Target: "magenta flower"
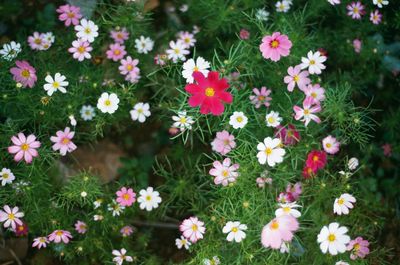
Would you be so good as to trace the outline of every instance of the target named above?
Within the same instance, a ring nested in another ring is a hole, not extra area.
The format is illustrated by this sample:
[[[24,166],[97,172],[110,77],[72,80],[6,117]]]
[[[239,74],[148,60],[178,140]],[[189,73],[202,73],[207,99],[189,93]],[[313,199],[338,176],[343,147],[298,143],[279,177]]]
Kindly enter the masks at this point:
[[[110,33],[110,37],[117,43],[123,44],[125,40],[127,40],[129,37],[129,33],[125,27],[121,28],[123,29],[117,30],[112,30]]]
[[[62,130],[56,132],[56,136],[51,136],[50,139],[54,144],[51,148],[55,151],[59,151],[62,156],[66,156],[67,152],[71,152],[75,150],[77,147],[72,141],[72,140],[74,136],[75,132],[71,131],[69,127],[66,127],[63,132]]]
[[[78,233],[83,234],[85,234],[87,230],[87,226],[86,223],[79,220],[75,223],[75,229]]]
[[[362,44],[361,40],[357,39],[354,39],[353,42],[353,46],[356,53],[360,53],[361,51]]]
[[[290,50],[292,46],[292,42],[290,41],[286,35],[283,35],[279,32],[275,32],[270,36],[264,36],[262,40],[262,42],[259,48],[262,53],[263,57],[266,59],[270,59],[275,62],[280,60],[280,56],[285,57],[289,55],[290,54]]]
[[[378,11],[380,10],[376,10],[370,13],[370,20],[373,24],[377,25],[381,23],[382,19],[382,14]]]
[[[253,88],[253,93],[256,95],[252,95],[248,98],[252,101],[250,102],[255,105],[255,108],[259,108],[262,104],[263,105],[267,107],[271,106],[270,105],[270,101],[273,99],[271,97],[267,97],[271,94],[271,90],[266,88],[265,86],[264,86],[260,88],[260,90],[256,88]]]
[[[295,119],[303,121],[305,124],[306,127],[312,119],[314,121],[319,124],[321,121],[319,117],[314,114],[315,113],[321,112],[321,108],[319,104],[313,106],[311,98],[306,98],[303,102],[303,108],[296,106],[292,107],[295,113]]]
[[[303,91],[308,84],[312,81],[308,78],[309,75],[308,71],[301,71],[301,67],[302,66],[298,65],[294,67],[290,66],[287,71],[289,75],[284,77],[284,82],[289,85],[287,87],[288,91],[292,92],[295,86],[296,85],[297,85],[299,89]]]
[[[206,229],[204,225],[204,222],[200,221],[197,217],[191,217],[189,218],[184,220],[181,224],[179,228],[182,233],[183,236],[187,239],[193,243],[195,243],[199,240],[203,238],[203,234],[205,233]]]
[[[80,18],[82,18],[82,14],[80,12],[80,8],[72,5],[70,5],[66,4],[68,5],[63,5],[59,7],[56,11],[56,12],[60,14],[58,18],[59,18],[60,21],[64,21],[65,26],[76,25],[80,24],[79,23]]]
[[[308,84],[304,90],[304,92],[306,96],[311,102],[311,104],[318,104],[325,99],[325,94],[324,96],[325,90],[325,89],[318,84],[312,85],[313,84]]]
[[[370,251],[369,248],[369,242],[368,240],[364,240],[362,237],[358,237],[355,239],[350,241],[347,247],[347,251],[351,251],[350,259],[355,260],[358,258],[363,258],[367,255],[368,255]]]
[[[280,125],[277,126],[275,132],[275,137],[276,137],[280,138],[283,144],[286,145],[293,145],[297,144],[300,140],[301,139],[300,134],[296,129],[296,128],[294,125],[290,124],[287,127],[287,128]]]
[[[213,166],[214,166],[209,172],[210,175],[215,176],[214,181],[215,185],[223,184],[221,185],[226,186],[230,183],[235,182],[239,174],[236,170],[239,169],[239,164],[232,164],[231,166],[231,162],[230,158],[225,158],[222,163],[219,161],[215,161],[213,162]]]
[[[70,232],[69,231],[61,230],[54,230],[48,237],[48,239],[50,242],[59,243],[62,241],[66,244],[72,239],[72,236]]]
[[[23,158],[27,164],[31,163],[33,159],[33,157],[37,157],[38,153],[36,149],[40,147],[41,143],[38,141],[36,141],[36,137],[32,134],[27,137],[21,132],[16,136],[12,136],[11,139],[14,145],[8,147],[8,152],[11,154],[15,154],[14,159],[17,162],[21,161]]]
[[[27,61],[16,61],[16,67],[14,67],[10,69],[10,73],[13,75],[13,79],[17,82],[21,83],[23,87],[28,87],[32,88],[37,80],[36,71]]]
[[[109,50],[106,51],[107,58],[112,60],[114,61],[118,61],[120,60],[126,55],[125,46],[118,43],[114,43],[109,46]]]
[[[277,202],[282,203],[290,203],[295,201],[293,194],[290,192],[282,192],[278,195],[277,200]]]
[[[121,228],[120,232],[124,238],[125,237],[129,236],[133,233],[133,229],[132,227],[128,225],[129,226],[125,226]]]
[[[122,187],[121,190],[117,191],[116,194],[118,196],[116,200],[117,204],[118,202],[120,206],[131,206],[136,200],[136,195],[131,188]]]
[[[231,151],[232,149],[236,147],[235,138],[235,137],[225,130],[224,131],[218,132],[216,134],[216,138],[212,141],[211,146],[212,144],[212,150],[221,154],[221,155],[225,155]]]
[[[73,58],[79,60],[77,61],[82,61],[85,59],[89,59],[91,58],[91,54],[90,53],[93,49],[90,45],[90,43],[86,41],[78,40],[74,40],[72,43],[72,47],[69,48],[68,51],[69,52],[73,54]]]
[[[301,182],[296,182],[293,186],[289,183],[286,188],[286,192],[291,194],[292,197],[294,201],[297,201],[302,193],[302,186]]]
[[[246,40],[249,39],[250,35],[249,31],[248,31],[245,29],[241,29],[239,35],[242,40]]]
[[[347,14],[347,15],[352,17],[352,19],[357,19],[357,20],[361,19],[361,16],[364,15],[365,12],[364,7],[361,2],[357,1],[358,2],[353,2],[346,7],[348,11]]]
[[[261,238],[262,245],[266,248],[279,249],[283,242],[289,242],[292,240],[294,232],[298,230],[299,226],[298,220],[290,215],[283,215],[272,220],[266,225],[264,227],[262,231]]]

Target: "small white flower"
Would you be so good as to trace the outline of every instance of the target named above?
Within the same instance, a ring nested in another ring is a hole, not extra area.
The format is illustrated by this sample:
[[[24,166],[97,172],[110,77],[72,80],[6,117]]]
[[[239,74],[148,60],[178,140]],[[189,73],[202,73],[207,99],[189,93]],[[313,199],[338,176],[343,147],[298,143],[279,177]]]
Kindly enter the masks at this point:
[[[95,116],[95,108],[90,105],[83,105],[80,111],[81,117],[84,121],[88,121],[92,120]]]
[[[185,237],[181,236],[181,237],[176,239],[175,242],[176,245],[178,249],[181,249],[183,246],[185,249],[189,249],[189,248],[191,244]]]
[[[274,128],[280,125],[280,123],[282,120],[282,118],[280,117],[278,112],[272,111],[266,115],[266,121],[267,127],[272,127]]]
[[[275,211],[276,218],[284,215],[290,215],[296,218],[299,218],[301,215],[300,210],[299,212],[296,208],[302,207],[299,205],[295,203],[297,202],[294,202],[290,203],[281,203],[279,204],[280,208]]]
[[[336,265],[351,265],[348,263],[343,261],[339,261],[334,264]]]
[[[348,161],[348,168],[353,171],[354,170],[359,166],[359,162],[357,158],[353,157]]]
[[[247,123],[248,123],[248,119],[244,114],[243,112],[237,112],[235,111],[230,117],[230,119],[229,124],[235,129],[244,128]]]
[[[69,117],[68,117],[70,121],[71,126],[76,126],[77,124],[77,122],[74,116],[75,115],[69,115]]]
[[[279,163],[283,162],[283,157],[285,154],[285,150],[282,148],[280,148],[281,142],[280,138],[276,138],[272,139],[271,137],[264,138],[264,142],[260,142],[257,146],[258,151],[257,157],[260,164],[263,164],[268,163],[268,165],[272,167]]]
[[[68,86],[69,82],[67,81],[65,76],[60,74],[61,73],[56,73],[54,77],[54,80],[53,78],[50,74],[45,77],[45,81],[48,83],[44,85],[44,90],[48,92],[46,93],[50,96],[52,96],[54,92],[56,92],[58,89],[61,93],[65,93],[67,92],[66,87]]]
[[[98,100],[97,107],[102,113],[107,113],[112,114],[118,109],[118,105],[120,101],[118,97],[115,93],[107,94],[109,93],[105,92],[104,93],[103,92]]]
[[[83,18],[83,19],[80,20],[80,24],[74,27],[75,31],[77,31],[76,36],[77,38],[82,40],[83,41],[87,41],[91,43],[95,40],[94,39],[98,36],[98,27],[93,21],[89,20]]]
[[[135,39],[135,48],[136,48],[138,53],[142,53],[146,54],[152,50],[154,46],[154,42],[151,38],[142,36],[141,35],[139,39]]]
[[[228,234],[226,239],[228,240],[226,241],[232,242],[233,240],[238,243],[242,241],[246,236],[245,232],[242,232],[246,230],[247,230],[247,226],[244,224],[242,224],[238,221],[233,222],[229,220],[223,228],[223,233]]]
[[[180,6],[179,10],[184,13],[188,11],[189,7],[187,4],[184,4]]]
[[[114,216],[118,216],[125,210],[125,206],[121,206],[120,204],[116,203],[116,202],[114,199],[110,205],[109,203],[107,209],[110,211],[112,211],[112,215]]]
[[[133,121],[139,120],[138,121],[141,123],[145,122],[146,118],[150,116],[151,115],[149,103],[144,103],[140,102],[136,104],[135,104],[134,108],[130,112],[131,117]]]
[[[326,0],[332,5],[340,4],[341,2],[341,0]]]
[[[0,172],[0,177],[1,185],[4,186],[7,184],[11,184],[15,178],[14,174],[12,173],[10,169],[6,168],[2,168],[2,170]]]
[[[269,12],[264,9],[266,8],[262,8],[257,10],[255,15],[258,20],[263,21],[267,21],[270,14]]]
[[[3,48],[0,50],[0,54],[4,60],[10,61],[15,58],[17,57],[17,55],[22,51],[20,43],[16,43],[15,41],[10,41],[12,42],[3,44]]]
[[[133,258],[130,256],[126,255],[127,252],[125,248],[123,248],[119,251],[117,250],[113,250],[112,253],[115,257],[113,258],[113,262],[114,262],[118,265],[122,265],[124,261],[129,262],[133,262]]]
[[[86,191],[82,191],[80,195],[82,195],[80,196],[84,198],[87,197],[87,192]]]
[[[289,244],[285,242],[282,242],[280,249],[280,253],[289,253],[290,249]]]
[[[185,61],[186,59],[185,55],[187,55],[190,53],[186,46],[185,45],[181,40],[177,40],[176,42],[172,41],[171,40],[169,44],[170,48],[171,49],[167,49],[166,52],[168,56],[168,59],[170,59],[175,63],[179,60]]]
[[[307,55],[307,58],[303,57],[301,58],[302,62],[300,65],[302,70],[308,68],[308,72],[311,74],[315,74],[319,75],[326,67],[323,63],[327,60],[327,57],[320,54],[320,52],[318,51],[314,53],[310,50]]]
[[[43,39],[50,43],[51,44],[53,44],[55,40],[55,37],[53,33],[52,32],[48,32],[44,34],[43,35]]]
[[[93,204],[94,204],[94,209],[96,209],[100,207],[103,201],[102,199],[96,199]]]
[[[103,215],[94,215],[93,217],[94,221],[102,221],[104,219]]]
[[[180,111],[179,113],[178,111],[178,116],[172,116],[172,118],[174,122],[172,126],[172,127],[177,128],[178,128],[182,131],[184,131],[186,129],[192,130],[192,125],[194,122],[193,118],[191,116],[187,116],[186,111]]]
[[[340,215],[344,214],[345,215],[349,214],[349,209],[351,209],[355,206],[352,204],[356,202],[356,198],[351,195],[347,193],[345,193],[340,196],[340,197],[335,199],[334,206],[334,213]]]
[[[158,208],[159,204],[162,200],[160,196],[159,197],[159,192],[155,191],[154,191],[152,187],[148,187],[145,191],[145,189],[140,190],[139,194],[140,194],[138,201],[140,209],[146,209],[146,211],[150,211],[153,209]]]
[[[290,8],[291,1],[288,1],[284,0],[282,1],[278,1],[275,6],[276,6],[276,11],[278,12],[282,12],[286,13]]]
[[[218,257],[216,256],[214,256],[211,260],[209,259],[204,259],[203,262],[204,265],[217,265],[221,264],[221,263]]]
[[[320,249],[324,254],[328,252],[332,255],[336,255],[339,253],[344,253],[346,250],[346,245],[350,242],[350,238],[347,234],[348,230],[346,227],[340,227],[338,223],[335,222],[328,225],[330,226],[324,226],[321,230],[317,238],[317,242],[320,243]]]
[[[191,47],[195,46],[196,40],[194,37],[194,34],[186,31],[184,32],[180,32],[179,35],[179,40],[181,40],[184,44],[187,49],[189,49]]]
[[[388,5],[389,3],[389,1],[387,0],[373,0],[373,4],[378,6],[378,8],[382,8],[384,4],[385,5]]]
[[[182,76],[185,78],[187,83],[192,83],[194,82],[193,73],[196,72],[201,72],[206,78],[208,75],[209,70],[210,66],[210,63],[203,58],[202,57],[198,57],[195,63],[194,59],[190,59],[186,61],[183,65],[183,67]]]

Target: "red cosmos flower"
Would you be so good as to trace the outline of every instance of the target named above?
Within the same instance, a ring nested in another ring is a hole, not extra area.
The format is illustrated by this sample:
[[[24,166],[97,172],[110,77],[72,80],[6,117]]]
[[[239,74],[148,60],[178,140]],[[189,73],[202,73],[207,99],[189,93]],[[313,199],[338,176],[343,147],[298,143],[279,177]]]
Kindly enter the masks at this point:
[[[326,164],[327,155],[326,154],[324,151],[313,151],[309,153],[306,162],[306,167],[310,168],[315,172],[320,169],[324,168],[324,167]]]
[[[278,126],[277,127],[275,131],[275,137],[279,137],[283,143],[283,144],[288,145],[293,145],[297,144],[300,140],[300,135],[295,126],[291,124],[289,124],[287,128],[280,125]]]
[[[230,86],[225,78],[219,79],[219,73],[214,71],[209,72],[207,79],[200,71],[194,71],[193,76],[197,84],[188,84],[184,87],[186,91],[191,94],[188,102],[191,107],[195,107],[200,106],[200,113],[205,114],[211,113],[216,116],[221,115],[224,110],[224,106],[223,102],[232,103],[233,97],[229,92],[225,91]]]
[[[28,228],[27,224],[23,222],[21,225],[17,224],[16,227],[15,232],[16,236],[26,236],[28,233]]]

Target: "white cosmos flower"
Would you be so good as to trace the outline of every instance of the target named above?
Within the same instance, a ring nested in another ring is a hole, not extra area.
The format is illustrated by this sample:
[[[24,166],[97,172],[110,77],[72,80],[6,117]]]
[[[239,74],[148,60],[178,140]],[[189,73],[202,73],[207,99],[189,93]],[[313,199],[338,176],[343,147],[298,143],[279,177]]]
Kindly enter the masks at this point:
[[[138,121],[141,123],[145,122],[146,118],[150,116],[151,115],[149,103],[144,103],[140,102],[136,104],[135,104],[134,108],[130,112],[131,117],[133,121],[139,120]]]
[[[178,128],[182,131],[184,131],[186,129],[192,130],[192,125],[194,122],[193,118],[191,116],[187,116],[187,115],[186,111],[180,111],[179,113],[178,111],[178,116],[172,116],[172,118],[174,122],[172,126],[172,127],[177,128]]]
[[[343,261],[339,261],[334,264],[336,265],[349,265],[349,263]]]
[[[189,249],[189,248],[191,244],[185,237],[181,236],[181,237],[176,239],[175,242],[176,245],[178,249],[181,249],[183,246],[185,249]]]
[[[307,58],[303,57],[301,58],[302,62],[300,65],[302,70],[307,68],[309,73],[312,74],[317,74],[317,75],[321,74],[322,70],[326,68],[327,67],[323,64],[327,59],[327,57],[320,54],[320,52],[318,51],[314,53],[310,50],[307,55]]]
[[[214,256],[211,260],[209,259],[204,259],[203,261],[203,265],[217,265],[221,264],[220,259],[216,256]]]
[[[104,219],[103,215],[94,215],[93,217],[94,221],[100,221]]]
[[[0,172],[0,177],[1,185],[4,186],[7,184],[11,184],[15,178],[14,174],[12,173],[10,169],[6,168],[2,168],[2,170]]]
[[[384,4],[385,5],[388,5],[389,3],[389,1],[387,0],[373,0],[373,4],[378,6],[378,8],[382,8]]]
[[[359,163],[358,159],[354,157],[352,157],[348,162],[348,167],[350,170],[354,170],[358,167]]]
[[[340,197],[335,199],[334,206],[334,213],[340,215],[344,214],[345,215],[349,214],[349,209],[351,209],[355,206],[352,205],[356,202],[356,198],[351,195],[347,193],[345,193],[340,196]]]
[[[223,233],[228,234],[226,239],[228,240],[226,241],[232,242],[233,240],[238,243],[242,241],[246,236],[245,232],[242,232],[246,230],[247,230],[247,226],[244,224],[242,224],[238,221],[233,221],[235,222],[229,221],[228,221],[223,228]]]
[[[267,127],[274,127],[274,128],[280,125],[280,123],[282,120],[283,119],[279,116],[279,112],[272,111],[266,115],[266,121]]]
[[[286,13],[290,8],[291,1],[284,0],[282,1],[278,1],[275,6],[276,6],[276,11],[278,12],[282,12]]]
[[[145,189],[140,190],[139,194],[140,194],[138,201],[140,209],[145,209],[146,211],[150,211],[153,209],[158,208],[159,204],[162,200],[160,196],[158,191],[154,191],[152,187],[148,187],[145,191]]]
[[[267,21],[270,14],[269,12],[264,9],[266,8],[262,8],[257,10],[255,15],[258,20],[263,21]]]
[[[210,63],[203,58],[202,57],[198,57],[195,63],[194,59],[190,59],[186,61],[183,65],[183,68],[182,75],[186,80],[187,83],[193,83],[194,79],[192,75],[195,72],[201,72],[206,78],[208,75],[209,70],[210,66]]]
[[[48,83],[44,85],[44,90],[48,92],[47,93],[49,96],[53,96],[51,95],[58,90],[62,93],[66,93],[67,92],[66,87],[68,86],[69,82],[67,81],[65,76],[60,74],[61,73],[56,73],[54,77],[54,80],[53,78],[50,74],[45,77],[45,81]]]
[[[0,56],[1,54],[2,58],[8,61],[10,61],[15,58],[17,57],[17,55],[22,51],[20,43],[16,43],[15,41],[11,41],[10,43],[5,43],[0,51]]]
[[[122,206],[114,200],[113,199],[112,203],[107,205],[107,209],[110,211],[112,211],[112,215],[115,216],[120,216],[121,213],[125,210],[125,206]]]
[[[3,207],[4,211],[0,209],[0,222],[4,222],[3,226],[6,228],[10,227],[10,226],[15,230],[17,224],[20,225],[22,225],[22,221],[19,219],[25,216],[23,212],[19,212],[19,208],[17,207],[13,207],[12,209],[7,205],[6,205]]]
[[[98,100],[97,107],[102,113],[107,113],[112,114],[118,109],[118,105],[120,101],[118,97],[115,93],[107,94],[109,93],[105,92],[104,93],[103,92]]]
[[[124,261],[129,262],[133,262],[133,258],[130,256],[126,255],[127,252],[125,248],[123,248],[119,251],[117,250],[113,250],[112,253],[115,257],[113,258],[113,262],[114,262],[118,265],[122,265]]]
[[[346,250],[346,245],[350,242],[350,238],[347,234],[348,230],[345,226],[340,227],[338,223],[335,222],[328,225],[330,226],[324,226],[321,230],[317,238],[317,242],[320,243],[320,249],[324,254],[328,252],[332,255],[336,255],[339,253],[344,253]]]
[[[284,215],[290,215],[296,218],[299,218],[301,215],[300,210],[299,212],[296,208],[302,207],[299,205],[295,203],[297,202],[294,202],[290,203],[281,203],[279,204],[280,208],[275,211],[276,218]]]
[[[53,33],[52,32],[48,32],[44,34],[43,35],[43,39],[50,43],[51,44],[53,44],[55,40],[55,37]]]
[[[74,27],[75,31],[77,31],[76,36],[79,39],[83,41],[87,41],[91,43],[95,40],[94,39],[98,36],[98,27],[93,21],[89,20],[83,18],[83,19],[80,20],[80,24]]]
[[[284,242],[282,242],[280,249],[280,253],[288,253],[290,252],[290,248],[288,243]]]
[[[247,123],[248,123],[248,119],[244,114],[243,112],[237,112],[235,111],[230,117],[230,119],[229,124],[235,129],[244,128]]]
[[[170,48],[171,49],[167,49],[166,52],[168,56],[168,59],[170,59],[175,63],[179,60],[185,61],[186,59],[185,55],[187,55],[190,53],[186,46],[185,45],[181,40],[177,40],[176,42],[172,41],[171,40],[169,44]]]
[[[274,138],[268,137],[264,139],[264,142],[260,142],[257,146],[258,152],[257,157],[260,164],[263,164],[268,163],[268,165],[272,167],[279,163],[283,162],[283,157],[285,154],[285,150],[282,148],[280,148],[281,144],[281,140],[278,138]]]
[[[83,105],[80,111],[81,117],[84,121],[88,121],[92,120],[95,116],[95,108],[90,105]]]
[[[154,46],[154,42],[151,38],[142,36],[141,35],[139,39],[135,39],[135,48],[136,48],[138,53],[142,53],[146,54],[152,50]]]

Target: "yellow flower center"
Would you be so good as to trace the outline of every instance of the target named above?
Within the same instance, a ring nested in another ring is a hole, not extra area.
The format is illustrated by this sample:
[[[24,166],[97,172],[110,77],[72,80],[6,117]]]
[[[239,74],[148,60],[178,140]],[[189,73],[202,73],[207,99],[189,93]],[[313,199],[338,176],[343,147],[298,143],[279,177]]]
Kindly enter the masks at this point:
[[[295,75],[293,78],[294,81],[297,82],[298,82],[300,78],[299,77],[298,75]]]
[[[258,100],[261,101],[265,100],[265,97],[263,96],[258,96]]]
[[[293,135],[292,131],[290,130],[288,131],[287,132],[287,137],[292,137]]]
[[[274,123],[275,122],[275,118],[273,117],[269,117],[268,120],[269,123]]]
[[[231,231],[235,233],[238,232],[238,228],[237,227],[233,227]]]
[[[13,213],[9,213],[11,214],[8,214],[8,219],[13,220],[15,219],[15,217]]]
[[[190,43],[190,38],[186,37],[184,40],[185,43]]]
[[[229,173],[227,170],[224,170],[222,173],[223,176],[226,177],[230,174]]]
[[[122,196],[124,200],[129,200],[130,198],[131,197],[127,194],[125,194]]]
[[[19,226],[18,229],[19,231],[23,231],[24,230],[24,226],[22,225],[23,226]]]
[[[309,109],[304,109],[304,115],[309,115],[310,113]]]
[[[21,145],[21,148],[23,151],[27,151],[29,149],[29,145],[25,143]]]
[[[180,53],[180,49],[176,48],[175,47],[174,52],[175,54],[179,54]]]
[[[213,97],[215,93],[215,91],[212,87],[208,87],[207,89],[206,87],[205,94],[207,97]]]
[[[111,105],[111,102],[108,98],[106,101],[105,99],[104,105],[109,106]]]
[[[240,117],[240,116],[236,118],[237,122],[241,123],[243,121],[243,117]]]
[[[359,243],[356,243],[356,245],[355,243],[353,247],[355,251],[358,251],[360,248],[361,247]]]
[[[265,149],[265,154],[268,156],[272,154],[272,148],[269,148],[269,147]]]
[[[196,65],[193,70],[194,72],[198,72],[199,70],[199,69]]]
[[[9,178],[9,174],[5,173],[3,173],[2,178],[4,179],[8,179]]]
[[[314,99],[315,98],[317,97],[317,93],[313,92],[312,91],[311,95]]]
[[[22,69],[21,75],[22,77],[27,78],[31,75],[30,74],[29,70],[25,69],[23,71]]]
[[[115,50],[114,51],[114,55],[120,55],[121,53],[121,51],[117,49]]]
[[[343,205],[344,203],[344,199],[340,198],[338,201],[338,203],[339,205]]]
[[[38,38],[34,40],[34,43],[39,45],[40,43],[41,45],[41,39]]]
[[[134,68],[133,67],[131,64],[128,64],[126,67],[127,70],[130,71]]]
[[[61,85],[57,82],[54,82],[53,85],[54,88],[57,88]]]
[[[85,28],[84,32],[87,34],[91,33],[91,29],[89,28]]]
[[[279,45],[279,41],[275,40],[273,40],[270,44],[271,47],[273,48],[277,48]]]
[[[326,146],[328,148],[332,147],[332,144],[331,143],[327,143]]]
[[[118,33],[117,36],[118,39],[122,39],[123,37],[124,36],[120,33]]]
[[[76,15],[72,12],[68,12],[67,16],[70,18],[74,18],[75,16]]]
[[[63,138],[62,143],[63,144],[65,145],[69,143],[70,141],[71,140],[67,138]]]
[[[63,234],[63,232],[59,230],[56,232],[57,237],[58,236],[62,236]]]
[[[82,46],[81,45],[78,49],[79,54],[80,53],[84,53],[85,52],[85,48]]]
[[[141,108],[137,110],[139,112],[137,113],[141,113],[139,114],[143,113],[143,108],[142,110]]]
[[[187,120],[186,117],[181,117],[180,119],[180,123],[185,124]]]
[[[195,231],[199,230],[198,229],[198,226],[195,224],[192,225],[192,230]]]
[[[286,213],[289,213],[291,209],[290,207],[283,207],[283,211]]]
[[[271,229],[275,230],[279,228],[279,225],[277,221],[272,221],[271,225],[270,226]]]
[[[42,237],[38,240],[42,243],[45,243],[46,241],[47,240],[43,237]]]
[[[319,159],[320,158],[316,155],[314,156],[313,157],[313,161],[318,161]]]
[[[309,63],[310,65],[314,65],[316,63],[315,60],[310,60]]]
[[[151,196],[149,195],[147,195],[146,198],[147,201],[151,201]]]
[[[357,14],[359,13],[359,9],[356,7],[354,7],[353,11],[356,15]]]
[[[328,241],[333,242],[336,240],[336,236],[333,234],[329,234],[328,239]]]

